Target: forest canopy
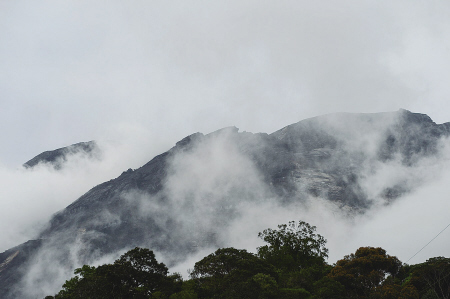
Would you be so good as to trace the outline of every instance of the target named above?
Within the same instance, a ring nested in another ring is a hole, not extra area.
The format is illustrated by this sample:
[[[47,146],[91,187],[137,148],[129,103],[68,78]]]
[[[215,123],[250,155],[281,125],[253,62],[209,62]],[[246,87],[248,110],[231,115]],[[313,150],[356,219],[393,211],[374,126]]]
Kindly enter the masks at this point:
[[[296,222],[292,221],[287,224],[280,224],[277,229],[267,229],[257,235],[268,244],[257,248],[257,255],[242,249],[228,248],[221,248],[198,261],[190,272],[190,278],[184,281],[179,273],[169,274],[168,268],[164,264],[157,261],[153,252],[149,249],[137,247],[125,253],[112,264],[106,264],[95,267],[86,265],[74,271],[75,276],[67,281],[56,295],[44,299],[103,298],[156,298],[179,299],[226,298],[272,299],[304,298],[450,298],[450,258],[435,257],[416,265],[408,265],[401,262],[397,257],[389,255],[384,249],[373,247],[362,247],[331,265],[326,263],[328,252],[325,238],[316,232],[316,227],[302,221]]]

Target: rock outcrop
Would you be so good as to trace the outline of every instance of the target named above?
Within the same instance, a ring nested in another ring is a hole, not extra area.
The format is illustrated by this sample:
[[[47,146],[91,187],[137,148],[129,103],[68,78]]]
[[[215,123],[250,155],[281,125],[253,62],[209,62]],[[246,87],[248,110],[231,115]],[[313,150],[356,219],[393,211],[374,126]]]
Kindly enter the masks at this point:
[[[86,155],[91,158],[99,158],[100,151],[95,141],[91,141],[87,142],[82,142],[78,143],[65,147],[50,151],[46,151],[40,154],[23,164],[24,168],[32,168],[41,163],[50,164],[56,169],[61,169],[69,156],[71,155],[80,154]]]
[[[93,188],[63,210],[54,215],[47,229],[38,236],[38,241],[31,241],[0,254],[0,292],[7,298],[13,298],[23,281],[24,274],[38,261],[43,261],[50,251],[53,261],[70,270],[77,265],[69,257],[76,255],[77,263],[90,263],[103,256],[136,246],[144,246],[166,254],[169,265],[178,263],[189,254],[203,247],[227,245],[217,237],[217,227],[226,226],[239,214],[239,204],[243,202],[257,204],[260,197],[264,196],[282,205],[302,202],[307,198],[319,197],[362,214],[373,203],[374,195],[366,192],[361,181],[366,179],[367,169],[374,169],[380,164],[396,161],[405,167],[412,167],[421,160],[437,154],[441,139],[450,135],[450,123],[437,125],[426,115],[401,110],[396,112],[369,114],[355,114],[343,113],[320,116],[290,125],[271,134],[240,132],[234,127],[223,129],[207,135],[196,133],[181,140],[170,150],[157,156],[138,169],[125,171],[118,177]],[[80,150],[90,154],[97,147],[93,141],[41,154],[24,164],[29,168],[41,162],[56,163],[54,167],[60,167],[66,153]],[[379,197],[388,203],[408,191],[408,184],[393,182],[379,190]],[[41,270],[53,280],[57,275],[43,265]]]

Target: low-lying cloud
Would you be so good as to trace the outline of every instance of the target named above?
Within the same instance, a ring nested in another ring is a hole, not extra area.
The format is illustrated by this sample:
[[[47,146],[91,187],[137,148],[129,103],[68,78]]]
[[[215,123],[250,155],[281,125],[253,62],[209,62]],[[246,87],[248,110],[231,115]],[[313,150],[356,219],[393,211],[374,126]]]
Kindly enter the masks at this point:
[[[136,168],[142,165],[161,151],[161,144],[157,145],[153,144],[151,136],[147,131],[142,131],[126,127],[121,129],[124,139],[120,142],[116,142],[105,140],[98,141],[99,152],[98,156],[92,157],[81,152],[67,155],[59,171],[50,164],[42,163],[31,168],[0,166],[0,178],[2,185],[0,192],[2,207],[0,211],[0,233],[2,237],[0,241],[0,252],[34,238],[46,225],[52,215],[67,206],[96,185],[116,177],[129,168]]]
[[[304,118],[331,112],[372,112],[396,110],[401,107],[426,113],[441,122],[448,120],[449,74],[448,40],[449,30],[449,4],[441,1],[425,4],[420,1],[363,2],[354,0],[336,1],[232,1],[159,3],[137,0],[130,4],[119,1],[74,1],[64,2],[49,0],[45,4],[19,0],[9,3],[2,3],[0,11],[0,38],[3,42],[0,51],[0,98],[2,102],[0,121],[4,143],[0,151],[0,160],[6,164],[21,162],[37,152],[75,142],[102,138],[110,128],[122,124],[150,129],[176,140],[193,132],[233,125],[252,132],[269,132]]]
[[[299,196],[294,200],[286,202],[280,199],[266,182],[263,175],[245,150],[254,143],[248,143],[241,137],[249,133],[235,133],[233,129],[227,129],[204,136],[199,134],[184,148],[172,149],[163,188],[159,193],[151,195],[138,190],[129,190],[121,195],[127,209],[134,211],[133,218],[137,224],[151,220],[161,231],[151,239],[145,240],[140,244],[156,251],[158,260],[166,262],[172,272],[178,271],[186,278],[196,262],[219,247],[236,247],[254,252],[264,243],[256,236],[264,229],[293,220],[302,220],[318,227],[316,231],[327,239],[330,256],[328,262],[333,263],[362,246],[381,246],[404,262],[447,225],[448,200],[444,197],[449,192],[446,182],[450,177],[448,149],[450,144],[448,139],[441,139],[436,155],[425,156],[409,166],[399,154],[386,161],[377,160],[376,142],[358,149],[364,151],[368,162],[359,169],[360,185],[370,202],[368,210],[356,210],[337,202],[332,202],[320,196]],[[71,231],[48,239],[36,258],[20,286],[22,290],[46,295],[56,292],[65,280],[72,275],[73,268],[78,267],[87,262],[94,265],[110,262],[130,248],[126,247],[105,256],[97,251],[89,252],[90,240],[100,240],[104,237],[96,229],[75,228]],[[33,174],[53,180],[60,188],[52,191],[56,199],[71,186],[67,180],[83,189],[94,178],[100,180],[114,171],[123,170],[123,166],[111,167],[113,161],[119,161],[128,150],[105,146],[102,161],[73,160],[75,164],[58,172],[42,165],[29,173],[22,169],[19,173],[33,178]],[[442,235],[409,262],[418,263],[430,257],[447,254],[449,247]],[[120,211],[109,210],[98,215],[88,223],[94,227],[98,224],[120,226],[124,220]],[[368,135],[352,132],[349,149],[371,136],[381,142],[384,132],[375,130]],[[387,200],[380,190],[402,183],[406,190],[399,198]],[[13,230],[28,228],[35,221],[32,217],[29,222],[18,224]],[[49,191],[45,187],[36,188],[44,197]],[[61,237],[69,241],[61,248]],[[8,243],[18,241],[11,234]],[[52,208],[53,203],[49,200],[46,208]],[[171,249],[164,251],[164,243]],[[42,274],[50,279],[42,280]],[[56,261],[59,255],[62,261]],[[67,199],[67,204],[74,199]]]

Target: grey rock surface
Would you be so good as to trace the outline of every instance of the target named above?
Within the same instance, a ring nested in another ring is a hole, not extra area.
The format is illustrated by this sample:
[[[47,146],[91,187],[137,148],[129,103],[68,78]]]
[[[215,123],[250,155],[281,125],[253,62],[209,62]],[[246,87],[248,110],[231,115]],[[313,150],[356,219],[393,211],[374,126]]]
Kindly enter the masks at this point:
[[[40,154],[23,164],[24,168],[32,168],[41,163],[50,164],[56,169],[62,168],[67,159],[68,156],[76,154],[84,154],[91,158],[98,157],[99,153],[99,149],[95,141],[90,141],[88,142],[82,142],[78,143],[65,147],[50,151],[46,151]]]
[[[246,177],[242,176],[243,181],[229,187],[224,194],[214,193],[214,189],[199,194],[190,194],[189,185],[182,194],[183,201],[177,200],[180,195],[169,188],[183,171],[183,167],[173,168],[175,161],[189,165],[190,158],[205,144],[221,140],[219,148],[225,152],[224,159],[230,157],[227,153],[229,146],[248,161],[258,174],[265,193],[280,204],[288,205],[309,198],[320,197],[362,214],[372,203],[371,195],[366,193],[360,183],[368,167],[398,159],[406,167],[412,167],[420,160],[438,153],[440,139],[450,135],[450,123],[437,125],[426,115],[401,110],[396,112],[369,114],[354,114],[344,113],[321,116],[301,121],[281,129],[271,134],[240,132],[234,127],[227,128],[208,134],[196,133],[181,140],[170,150],[157,156],[138,169],[128,169],[118,177],[93,188],[63,210],[55,214],[47,228],[38,237],[38,241],[30,241],[0,254],[0,291],[7,299],[17,296],[16,290],[29,266],[35,259],[41,259],[45,252],[53,252],[53,258],[63,266],[70,269],[74,267],[69,258],[75,245],[79,247],[76,258],[83,263],[89,263],[103,256],[136,246],[145,246],[157,251],[168,253],[170,266],[182,261],[185,256],[203,247],[225,245],[217,237],[217,232],[212,226],[226,226],[239,212],[236,201],[229,199],[238,197],[240,201],[257,202],[260,193],[247,189]],[[394,183],[378,193],[389,203],[408,191],[405,184]],[[202,208],[194,205],[198,196],[203,200],[218,202],[208,211],[214,220],[213,225],[200,225]],[[31,167],[43,161],[53,163],[66,153],[64,148],[39,155],[25,164]],[[95,142],[75,144],[77,149],[89,152],[95,147]],[[175,211],[183,211],[182,219],[176,215]],[[195,161],[202,161],[202,155],[197,155]],[[224,165],[236,162],[229,160]]]

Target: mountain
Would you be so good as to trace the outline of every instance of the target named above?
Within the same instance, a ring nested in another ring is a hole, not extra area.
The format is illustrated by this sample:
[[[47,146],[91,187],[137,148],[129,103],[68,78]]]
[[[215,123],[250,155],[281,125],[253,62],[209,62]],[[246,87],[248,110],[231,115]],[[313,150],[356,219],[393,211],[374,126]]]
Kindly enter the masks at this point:
[[[42,163],[45,164],[50,164],[56,169],[61,169],[66,161],[68,156],[78,154],[82,154],[86,155],[91,158],[99,158],[100,151],[95,141],[90,141],[88,142],[82,142],[78,143],[51,151],[47,151],[40,154],[23,164],[24,168],[32,168]]]
[[[249,210],[279,207],[293,209],[311,200],[326,200],[348,214],[362,214],[373,205],[387,205],[421,185],[420,178],[411,175],[419,164],[431,159],[439,159],[443,138],[450,136],[450,123],[436,124],[426,115],[400,110],[396,112],[368,114],[339,113],[315,117],[290,125],[270,134],[241,132],[235,127],[224,128],[209,134],[195,133],[177,142],[173,148],[155,157],[138,169],[128,169],[118,177],[94,187],[74,202],[54,215],[45,230],[36,238],[0,254],[0,293],[5,294],[3,298],[38,298],[57,290],[77,266],[113,257],[135,246],[147,247],[161,253],[169,266],[180,264],[189,256],[203,249],[227,246],[227,237],[238,220],[244,222]],[[27,168],[42,163],[49,163],[57,169],[62,167],[65,155],[80,150],[92,155],[97,147],[94,142],[76,144],[69,147],[41,154],[26,163]],[[403,168],[402,176],[383,181],[374,188],[367,187],[378,170],[392,165]]]

